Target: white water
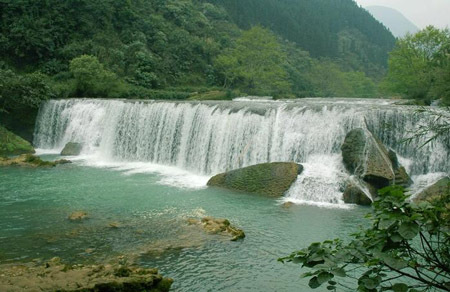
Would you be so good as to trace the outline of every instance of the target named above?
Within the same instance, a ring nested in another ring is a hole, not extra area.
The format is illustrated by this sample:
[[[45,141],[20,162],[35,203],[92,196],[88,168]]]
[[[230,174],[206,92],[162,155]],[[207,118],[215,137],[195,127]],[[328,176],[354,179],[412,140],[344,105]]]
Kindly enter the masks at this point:
[[[341,162],[340,149],[345,136],[351,129],[365,126],[365,119],[369,128],[390,147],[397,151],[404,161],[409,161],[408,167],[412,175],[421,175],[438,172],[449,173],[448,137],[420,148],[415,144],[408,145],[399,142],[410,135],[419,124],[427,120],[428,116],[414,114],[414,108],[394,105],[387,100],[309,99],[293,101],[253,101],[244,100],[228,102],[173,102],[74,99],[70,100],[50,100],[41,109],[36,128],[34,144],[42,151],[59,152],[67,142],[79,142],[84,144],[82,156],[88,165],[119,168],[127,173],[146,172],[157,172],[163,174],[162,183],[196,187],[204,186],[208,176],[244,166],[273,161],[293,161],[305,164],[305,170],[287,196],[290,201],[298,202],[341,203],[340,184],[346,176]]]

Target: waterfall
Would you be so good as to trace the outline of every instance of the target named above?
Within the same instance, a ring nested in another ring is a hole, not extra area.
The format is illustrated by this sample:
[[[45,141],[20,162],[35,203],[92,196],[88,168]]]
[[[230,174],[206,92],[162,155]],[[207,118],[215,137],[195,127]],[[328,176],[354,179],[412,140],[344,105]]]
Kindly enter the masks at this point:
[[[84,145],[83,152],[100,161],[129,162],[145,162],[174,167],[202,175],[211,175],[237,168],[264,162],[281,161],[293,161],[305,164],[305,171],[287,196],[301,200],[319,200],[336,203],[340,202],[339,184],[346,175],[341,162],[340,149],[346,134],[352,129],[366,126],[388,146],[395,150],[411,175],[421,175],[429,173],[449,173],[449,138],[445,137],[419,148],[420,141],[408,144],[401,142],[412,133],[420,123],[430,119],[426,113],[416,114],[416,107],[397,106],[389,102],[379,100],[305,99],[293,101],[238,101],[208,102],[135,101],[90,99],[49,100],[41,107],[36,126],[34,143],[37,148],[49,150],[60,151],[68,141],[79,142]]]

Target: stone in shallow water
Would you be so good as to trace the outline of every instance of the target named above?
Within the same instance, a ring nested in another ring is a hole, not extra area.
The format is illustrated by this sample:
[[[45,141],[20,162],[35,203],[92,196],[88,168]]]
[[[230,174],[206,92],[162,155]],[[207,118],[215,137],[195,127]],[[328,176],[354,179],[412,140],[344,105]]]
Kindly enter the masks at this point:
[[[82,145],[80,143],[70,142],[68,143],[67,143],[61,153],[61,155],[66,156],[76,156],[80,154],[82,149]]]
[[[287,208],[286,209],[291,207],[295,205],[293,202],[287,201],[288,202],[284,202],[282,205],[283,208]]]
[[[216,175],[209,180],[207,185],[251,193],[255,193],[272,197],[281,197],[291,186],[296,180],[298,176],[303,170],[303,166],[299,164],[291,162],[274,162],[255,165],[239,169]]]
[[[68,216],[68,219],[72,221],[80,221],[88,218],[88,214],[86,212],[82,211],[78,211],[74,212]]]
[[[233,226],[230,224],[229,220],[220,218],[205,217],[200,220],[191,218],[187,219],[187,223],[190,225],[201,225],[204,231],[209,234],[226,234],[233,237],[229,240],[234,241],[245,238],[245,234],[243,230]]]

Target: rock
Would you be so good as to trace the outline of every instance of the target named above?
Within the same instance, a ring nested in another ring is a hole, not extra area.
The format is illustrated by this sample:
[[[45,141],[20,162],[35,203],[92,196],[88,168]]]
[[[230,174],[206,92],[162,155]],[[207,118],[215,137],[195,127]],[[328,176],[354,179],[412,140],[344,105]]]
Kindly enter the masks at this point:
[[[444,177],[425,189],[414,196],[413,200],[414,202],[427,201],[431,201],[441,196],[446,193],[450,193],[450,177]]]
[[[244,231],[231,225],[229,220],[210,217],[205,217],[200,220],[195,219],[191,218],[187,219],[187,223],[190,225],[201,225],[204,231],[209,234],[227,234],[231,236],[231,241],[236,241],[245,238],[245,234]]]
[[[289,202],[284,202],[282,205],[283,208],[289,208],[293,206],[295,204],[293,202],[287,201]]]
[[[341,148],[343,157],[343,161],[346,168],[352,175],[355,175],[379,189],[388,186],[395,178],[394,169],[390,158],[388,149],[369,131],[361,128],[352,130],[348,133]]]
[[[72,162],[72,161],[65,159],[59,159],[61,160],[57,160],[53,162],[57,165],[61,164],[62,165],[67,164],[71,164]]]
[[[8,156],[26,154],[31,154],[35,153],[35,151],[31,144],[27,141],[20,137],[5,129],[4,127],[0,126],[0,156]]]
[[[61,155],[66,156],[76,156],[80,154],[82,149],[82,144],[73,142],[68,142],[70,143],[67,143],[61,153]]]
[[[368,196],[360,187],[352,183],[348,183],[346,187],[343,194],[343,199],[345,203],[349,204],[366,205],[370,205],[372,204],[372,200]]]
[[[298,175],[303,171],[303,166],[299,164],[290,162],[276,162],[274,163],[265,163],[234,170],[214,176],[208,181],[207,185],[251,193],[255,193],[272,197],[281,197],[291,186],[296,180]]]
[[[86,212],[82,211],[76,211],[69,215],[68,219],[72,221],[80,221],[88,218],[88,214]]]
[[[343,162],[346,168],[359,182],[359,184],[349,183],[344,190],[344,202],[365,205],[372,203],[367,196],[357,185],[365,185],[370,192],[372,198],[376,198],[379,189],[392,185],[399,185],[405,188],[411,185],[412,181],[404,167],[400,165],[397,155],[393,150],[389,149],[376,137],[368,130],[360,128],[352,130],[348,133],[341,148],[343,158]]]
[[[401,166],[396,169],[394,169],[395,176],[395,180],[392,183],[392,184],[401,186],[405,188],[409,187],[413,182],[412,180],[406,171],[407,170],[403,167]]]
[[[108,291],[123,292],[145,291],[160,292],[168,292],[174,280],[166,278],[159,274],[157,269],[152,269],[129,266],[124,266],[119,264],[97,265],[83,266],[85,265],[65,265],[57,261],[52,260],[43,266],[36,266],[35,264],[11,265],[4,265],[0,266],[0,290],[13,292],[26,291],[58,291],[73,292],[77,291],[90,292]]]
[[[118,222],[113,222],[109,223],[108,227],[113,229],[117,229],[121,227],[121,224]]]
[[[31,167],[55,167],[57,163],[49,161],[45,161],[41,159],[37,156],[35,156],[31,154],[25,154],[16,157],[10,158],[0,158],[0,166],[10,166]]]

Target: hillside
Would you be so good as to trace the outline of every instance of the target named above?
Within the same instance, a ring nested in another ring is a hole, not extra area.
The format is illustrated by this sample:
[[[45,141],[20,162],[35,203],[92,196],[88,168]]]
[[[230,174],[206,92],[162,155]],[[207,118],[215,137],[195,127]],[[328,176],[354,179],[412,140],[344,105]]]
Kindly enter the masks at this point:
[[[362,70],[371,75],[380,74],[387,65],[388,52],[394,47],[395,40],[391,33],[377,21],[366,11],[359,7],[353,0],[340,0],[336,1],[322,0],[309,1],[301,0],[209,0],[209,2],[223,6],[227,11],[234,22],[242,29],[247,29],[252,26],[259,24],[269,28],[283,38],[295,43],[315,57],[341,58],[345,65],[354,70]]]
[[[369,6],[364,8],[370,12],[373,16],[386,26],[392,33],[396,37],[404,37],[408,33],[414,34],[419,31],[419,28],[402,14],[398,11],[394,9],[388,7],[380,6]]]

